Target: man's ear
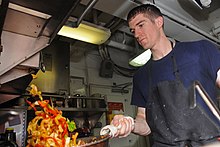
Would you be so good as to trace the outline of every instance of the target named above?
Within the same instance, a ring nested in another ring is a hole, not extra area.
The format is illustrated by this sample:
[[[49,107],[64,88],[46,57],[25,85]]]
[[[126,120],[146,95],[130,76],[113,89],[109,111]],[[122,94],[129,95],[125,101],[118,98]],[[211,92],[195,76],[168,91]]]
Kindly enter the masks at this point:
[[[161,27],[163,27],[164,21],[163,17],[160,16],[156,18],[155,21],[156,25],[160,28]]]

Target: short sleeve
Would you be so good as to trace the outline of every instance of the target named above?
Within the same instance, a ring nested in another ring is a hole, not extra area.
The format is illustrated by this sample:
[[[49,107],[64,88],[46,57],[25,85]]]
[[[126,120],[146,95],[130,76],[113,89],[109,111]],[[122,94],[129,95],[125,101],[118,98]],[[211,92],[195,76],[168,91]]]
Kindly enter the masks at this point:
[[[143,86],[141,86],[142,81],[141,83],[140,79],[141,81],[141,76],[142,75],[136,74],[133,79],[133,87],[132,94],[131,105],[134,105],[140,107],[145,107],[146,105],[146,101],[141,90],[141,88],[145,87]]]
[[[207,58],[205,59],[208,59],[208,61],[206,65],[209,70],[210,75],[214,78],[213,80],[215,81],[217,77],[217,72],[220,68],[220,50],[217,46],[210,42],[205,40],[203,40],[202,43],[202,48],[206,49],[205,50],[205,52],[203,52],[203,56]]]

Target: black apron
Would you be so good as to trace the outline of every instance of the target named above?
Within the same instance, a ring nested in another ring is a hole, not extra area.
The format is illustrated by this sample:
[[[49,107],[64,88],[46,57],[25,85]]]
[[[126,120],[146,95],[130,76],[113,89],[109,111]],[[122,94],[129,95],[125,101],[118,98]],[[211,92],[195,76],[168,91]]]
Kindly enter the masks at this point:
[[[190,99],[192,95],[192,91],[193,85],[186,89],[181,81],[174,56],[172,56],[173,62],[174,72],[176,79],[172,81],[165,81],[158,83],[156,87],[151,88],[150,96],[147,103],[146,110],[146,115],[147,121],[151,129],[153,137],[154,142],[153,147],[170,147],[174,146],[179,147],[189,147],[191,146],[196,147],[214,141],[220,134],[220,129],[218,125],[213,121],[210,118],[205,112],[198,104],[194,109],[190,109]],[[150,83],[151,85],[151,75],[150,77]]]

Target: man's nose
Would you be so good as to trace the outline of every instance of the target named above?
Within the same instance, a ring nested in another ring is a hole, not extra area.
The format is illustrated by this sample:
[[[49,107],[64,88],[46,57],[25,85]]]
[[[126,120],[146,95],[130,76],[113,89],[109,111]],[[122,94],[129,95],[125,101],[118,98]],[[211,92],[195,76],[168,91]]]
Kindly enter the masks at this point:
[[[136,34],[135,32],[134,36],[137,40],[138,37],[137,32]]]
[[[134,36],[138,41],[138,39],[140,35],[141,34],[137,31],[135,31]]]

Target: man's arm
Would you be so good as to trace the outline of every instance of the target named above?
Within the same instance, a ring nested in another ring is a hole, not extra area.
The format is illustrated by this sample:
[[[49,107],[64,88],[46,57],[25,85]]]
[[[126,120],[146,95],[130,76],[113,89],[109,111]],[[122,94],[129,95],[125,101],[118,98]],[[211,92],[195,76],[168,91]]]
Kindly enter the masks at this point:
[[[137,115],[134,121],[135,122],[134,129],[132,131],[133,133],[145,136],[150,134],[151,132],[151,131],[146,121],[146,119],[145,108],[138,107],[138,110]]]

